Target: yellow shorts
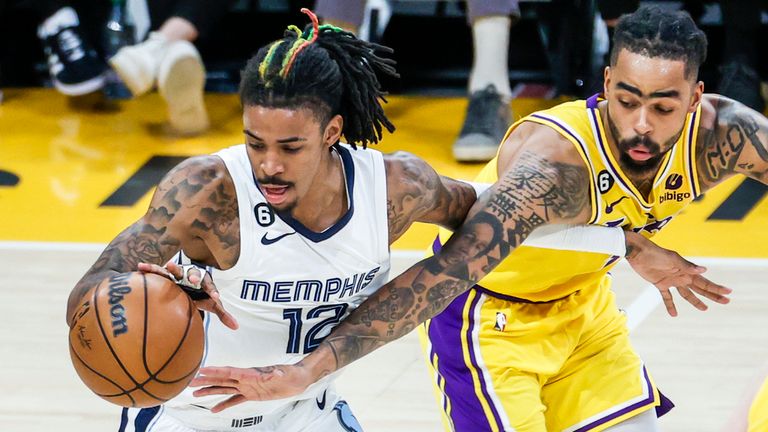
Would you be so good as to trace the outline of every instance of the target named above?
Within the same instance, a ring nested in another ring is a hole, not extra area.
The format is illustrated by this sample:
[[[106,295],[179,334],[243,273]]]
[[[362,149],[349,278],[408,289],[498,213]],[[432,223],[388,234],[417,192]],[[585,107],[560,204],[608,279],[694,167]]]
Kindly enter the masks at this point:
[[[766,379],[753,400],[749,412],[748,432],[764,432],[768,431],[768,379]]]
[[[661,397],[639,357],[630,344],[625,316],[616,306],[610,287],[610,278],[606,277],[601,284],[589,292],[581,291],[559,300],[543,303],[528,303],[501,298],[479,289],[472,289],[458,298],[442,313],[421,327],[425,349],[435,378],[437,393],[444,415],[446,429],[462,432],[503,431],[535,432],[554,431],[599,431],[661,404]]]

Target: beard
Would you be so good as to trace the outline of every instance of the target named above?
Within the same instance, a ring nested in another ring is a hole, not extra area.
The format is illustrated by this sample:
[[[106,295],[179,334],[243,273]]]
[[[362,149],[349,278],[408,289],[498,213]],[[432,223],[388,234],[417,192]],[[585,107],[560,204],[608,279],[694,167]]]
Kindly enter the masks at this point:
[[[636,136],[626,139],[622,139],[619,132],[608,110],[607,114],[609,129],[619,151],[619,160],[623,168],[627,170],[630,174],[644,176],[649,174],[657,169],[665,155],[671,150],[673,146],[678,140],[683,131],[683,128],[670,139],[662,145],[645,136]],[[644,146],[653,156],[648,159],[643,161],[635,160],[629,155],[629,151],[639,146]]]
[[[281,204],[278,208],[269,203],[268,204],[275,212],[281,215],[288,215],[292,216],[293,211],[297,205],[297,201],[288,202]]]

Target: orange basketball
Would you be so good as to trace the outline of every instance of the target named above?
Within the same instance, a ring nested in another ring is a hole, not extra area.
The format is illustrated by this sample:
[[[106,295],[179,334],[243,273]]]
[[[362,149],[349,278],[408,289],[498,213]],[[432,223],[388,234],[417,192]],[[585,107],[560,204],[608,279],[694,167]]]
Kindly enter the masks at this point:
[[[80,378],[94,393],[108,401],[124,407],[148,407],[162,404],[185,389],[199,368],[204,350],[204,331],[201,317],[193,302],[176,284],[158,275],[134,272],[120,274],[107,278],[87,294],[76,312],[69,336],[69,344],[71,359]]]

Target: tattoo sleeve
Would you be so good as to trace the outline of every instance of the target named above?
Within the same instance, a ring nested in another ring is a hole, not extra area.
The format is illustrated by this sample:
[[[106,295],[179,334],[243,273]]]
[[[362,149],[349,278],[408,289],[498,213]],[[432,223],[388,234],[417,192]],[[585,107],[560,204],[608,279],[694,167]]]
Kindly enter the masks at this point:
[[[337,370],[379,347],[409,332],[422,322],[438,314],[454,299],[491,271],[521,243],[535,227],[551,222],[585,223],[589,210],[589,179],[586,167],[554,161],[533,152],[525,152],[497,182],[477,200],[464,224],[459,228],[439,253],[418,263],[373,294],[328,336],[317,351],[326,351],[316,355],[334,358]],[[320,375],[329,372],[327,368],[322,371],[314,370]]]
[[[233,186],[230,182],[221,181],[222,170],[217,157],[200,157],[185,161],[166,175],[157,188],[147,212],[143,217],[120,233],[107,247],[70,293],[67,308],[67,322],[83,296],[103,279],[115,273],[135,271],[139,262],[164,264],[181,248],[186,238],[208,232],[217,239],[222,248],[236,249],[239,255],[239,229],[232,235],[231,224],[238,226],[239,220]]]
[[[476,198],[474,188],[468,184],[438,175],[435,170],[422,160],[406,152],[398,152],[394,154],[386,156],[388,187],[387,207],[389,224],[389,238],[391,243],[404,234],[413,222],[421,222],[437,224],[453,230],[458,227],[465,218]]]
[[[710,188],[736,173],[740,173],[764,183],[768,183],[768,121],[763,115],[752,110],[739,103],[726,99],[715,99],[716,120],[712,129],[702,128],[699,132],[699,146],[696,157],[700,181],[705,190]]]

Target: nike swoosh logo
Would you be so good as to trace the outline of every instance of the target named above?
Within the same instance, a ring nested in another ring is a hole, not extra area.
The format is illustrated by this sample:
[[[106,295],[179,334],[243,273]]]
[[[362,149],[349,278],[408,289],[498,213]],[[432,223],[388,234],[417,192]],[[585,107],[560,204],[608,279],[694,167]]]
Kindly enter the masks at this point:
[[[261,239],[261,243],[264,245],[270,245],[277,242],[285,237],[295,234],[297,232],[293,232],[289,233],[286,233],[271,239],[267,237],[267,233],[265,233]]]
[[[606,206],[605,211],[606,214],[609,214],[613,212],[615,206],[619,203],[624,199],[628,197],[624,196],[622,197],[616,201]]]
[[[322,400],[316,400],[317,405],[320,410],[324,410],[324,408],[326,404],[326,394],[327,390],[325,391],[324,391],[322,396]]]

